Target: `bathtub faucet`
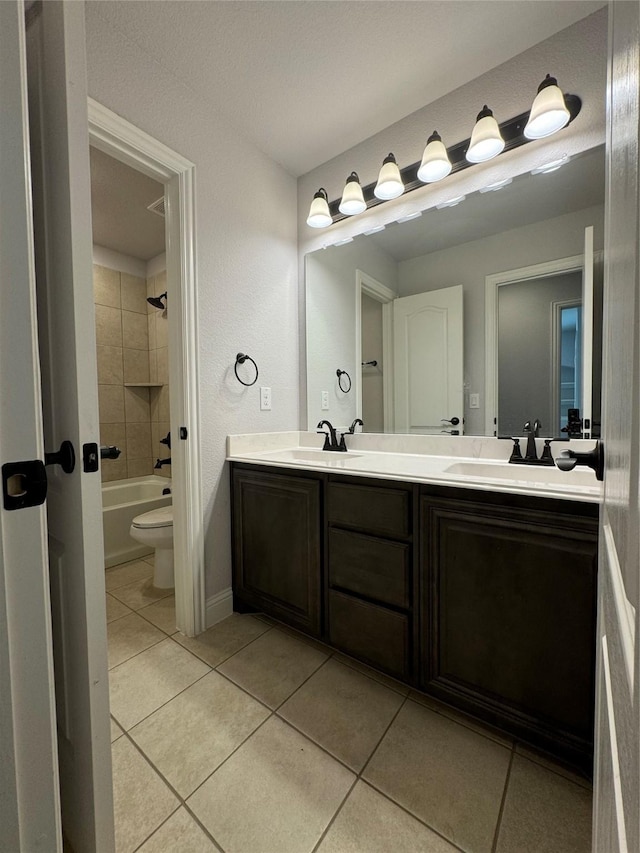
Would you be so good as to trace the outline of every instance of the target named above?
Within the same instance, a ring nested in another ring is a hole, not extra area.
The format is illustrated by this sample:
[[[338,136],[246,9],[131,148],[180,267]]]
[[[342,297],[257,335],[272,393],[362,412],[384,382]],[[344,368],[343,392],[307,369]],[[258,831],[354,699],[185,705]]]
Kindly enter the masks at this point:
[[[169,466],[171,463],[171,457],[170,457],[163,459],[157,458],[156,462],[154,466],[154,469],[159,469],[168,464]]]

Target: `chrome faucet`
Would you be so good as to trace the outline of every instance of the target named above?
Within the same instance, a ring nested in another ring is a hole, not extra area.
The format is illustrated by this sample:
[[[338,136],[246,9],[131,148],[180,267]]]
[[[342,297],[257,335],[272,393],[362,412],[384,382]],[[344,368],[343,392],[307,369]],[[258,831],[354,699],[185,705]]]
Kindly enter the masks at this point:
[[[330,422],[326,420],[323,420],[318,423],[317,428],[318,432],[325,435],[325,440],[322,450],[327,451],[346,452],[347,450],[344,437],[344,433],[341,433],[341,437],[339,443],[337,437],[336,430]],[[328,432],[322,429],[324,426],[328,427]]]

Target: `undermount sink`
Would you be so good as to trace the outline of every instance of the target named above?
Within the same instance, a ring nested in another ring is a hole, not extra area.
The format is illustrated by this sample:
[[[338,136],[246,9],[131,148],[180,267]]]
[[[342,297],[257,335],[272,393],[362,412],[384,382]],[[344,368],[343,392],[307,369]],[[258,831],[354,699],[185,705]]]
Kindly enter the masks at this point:
[[[503,463],[495,462],[457,462],[444,469],[444,473],[472,478],[492,479],[525,482],[531,483],[560,484],[583,486],[592,486],[596,484],[595,474],[590,470],[582,469],[564,473],[554,466],[541,466]]]
[[[326,451],[313,449],[285,449],[287,450],[273,451],[263,455],[274,461],[291,462],[301,464],[321,464],[342,467],[349,463],[353,459],[360,458],[360,454],[345,452]]]

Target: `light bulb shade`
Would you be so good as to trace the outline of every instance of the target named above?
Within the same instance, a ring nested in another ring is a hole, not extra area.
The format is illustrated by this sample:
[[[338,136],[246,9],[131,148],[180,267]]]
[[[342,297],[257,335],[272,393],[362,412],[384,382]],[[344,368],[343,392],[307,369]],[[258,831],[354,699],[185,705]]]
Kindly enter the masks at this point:
[[[347,178],[341,201],[339,205],[339,211],[345,215],[355,215],[363,212],[366,208],[366,203],[364,199],[358,176],[356,172],[352,172]]]
[[[436,131],[429,137],[423,154],[422,161],[417,173],[418,179],[425,183],[430,183],[438,181],[450,174],[452,167],[447,151],[438,133]]]
[[[379,175],[377,183],[374,189],[374,195],[381,200],[387,200],[396,198],[403,194],[404,190],[404,186],[396,160],[391,152],[384,160]]]
[[[485,105],[478,115],[472,134],[469,147],[466,153],[466,159],[472,163],[479,163],[487,161],[501,153],[505,146],[505,142],[502,136],[497,122],[493,116],[492,111]]]
[[[570,121],[570,113],[566,105],[563,93],[557,85],[556,79],[548,75],[540,85],[532,106],[528,121],[523,132],[525,137],[529,139],[537,139],[546,137],[563,128]]]
[[[315,194],[310,207],[309,214],[306,221],[309,226],[315,228],[323,228],[332,224],[332,219],[328,204],[328,197],[325,189],[321,188]]]

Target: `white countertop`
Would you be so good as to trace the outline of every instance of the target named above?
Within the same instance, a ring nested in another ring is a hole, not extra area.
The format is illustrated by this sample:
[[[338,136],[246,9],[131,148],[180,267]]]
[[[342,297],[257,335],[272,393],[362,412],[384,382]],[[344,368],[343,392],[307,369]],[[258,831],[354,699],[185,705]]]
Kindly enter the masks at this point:
[[[371,477],[445,486],[592,502],[601,501],[602,487],[591,469],[582,467],[563,473],[557,467],[508,464],[512,442],[492,438],[461,436],[412,436],[365,434],[346,435],[347,453],[322,451],[323,437],[313,432],[290,432],[227,436],[227,460],[232,461],[322,472],[333,472],[361,477]],[[594,446],[594,441],[580,440],[551,445],[554,455],[562,449],[589,450]],[[544,441],[538,440],[539,454]]]

